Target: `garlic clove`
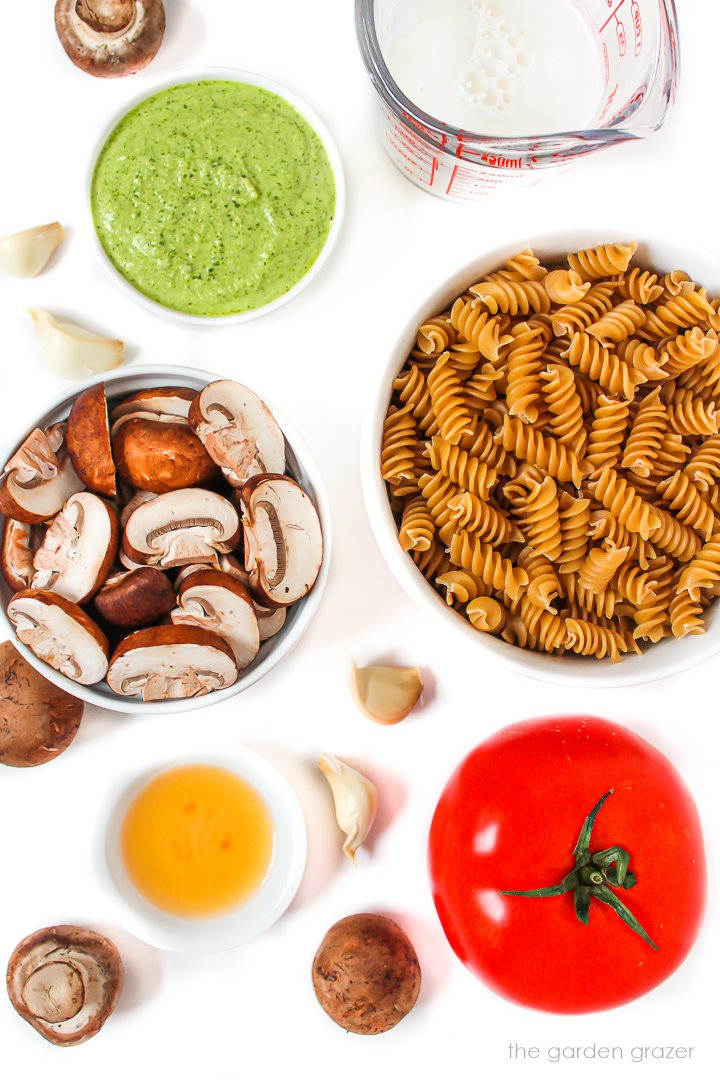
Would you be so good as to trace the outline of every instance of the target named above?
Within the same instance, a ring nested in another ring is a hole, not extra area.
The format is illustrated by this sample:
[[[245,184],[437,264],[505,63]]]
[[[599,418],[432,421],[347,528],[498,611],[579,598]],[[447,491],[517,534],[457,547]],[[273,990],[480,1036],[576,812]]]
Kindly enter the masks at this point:
[[[34,308],[29,310],[35,324],[37,340],[41,358],[46,367],[61,377],[74,380],[118,366],[124,359],[124,341],[111,339],[95,334],[77,325],[58,321],[50,312],[40,308]]]
[[[367,838],[375,818],[377,807],[377,789],[370,780],[335,756],[324,753],[318,763],[318,767],[328,782],[333,796],[336,819],[340,828],[347,835],[342,849],[353,863],[356,863],[356,852]]]
[[[404,719],[416,705],[423,691],[423,682],[418,668],[412,668],[377,665],[359,668],[354,663],[351,679],[351,691],[359,707],[369,718],[378,723],[386,725],[392,725]]]
[[[60,222],[54,222],[0,238],[0,270],[11,276],[22,278],[34,277],[42,271],[53,254],[65,237],[65,232]]]

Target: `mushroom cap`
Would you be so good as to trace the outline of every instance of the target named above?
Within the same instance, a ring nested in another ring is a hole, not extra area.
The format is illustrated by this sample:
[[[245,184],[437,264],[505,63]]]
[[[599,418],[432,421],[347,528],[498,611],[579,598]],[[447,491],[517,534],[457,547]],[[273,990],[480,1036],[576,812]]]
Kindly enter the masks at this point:
[[[163,493],[207,482],[218,474],[217,467],[185,420],[149,414],[145,416],[125,414],[114,424],[112,444],[118,471],[123,478],[137,488],[152,493]]]
[[[64,50],[75,65],[90,74],[99,77],[118,77],[135,73],[143,68],[153,59],[161,45],[165,27],[165,14],[162,0],[57,0],[55,8],[55,24],[57,33]]]
[[[185,578],[178,587],[178,607],[170,614],[174,625],[195,626],[218,633],[232,649],[237,667],[241,670],[247,667],[255,658],[259,650],[260,640],[258,621],[250,594],[244,586],[230,575],[213,569],[202,569]]]
[[[408,937],[397,923],[383,915],[365,913],[347,917],[334,924],[325,936],[314,958],[312,973],[313,984],[318,1001],[329,1017],[345,1030],[359,1034],[376,1034],[392,1029],[414,1006],[420,990],[421,974],[416,952]]]
[[[10,588],[15,592],[29,587],[34,573],[33,557],[42,539],[42,533],[37,527],[7,517],[3,524],[0,546],[0,568]]]
[[[109,421],[104,383],[98,383],[79,394],[72,406],[67,422],[66,443],[76,474],[89,490],[113,499],[117,496],[116,475],[110,440]]]
[[[65,424],[55,424],[43,431],[36,429],[31,432],[7,464],[0,480],[0,510],[4,515],[29,524],[38,524],[48,520],[61,510],[69,496],[83,489],[83,484],[76,474],[64,443]]]
[[[83,714],[83,702],[55,686],[27,662],[8,640],[0,645],[0,764],[17,767],[30,767],[51,761],[69,746],[78,730]]]
[[[115,946],[107,938],[90,930],[69,925],[60,925],[39,930],[20,941],[10,958],[7,971],[7,986],[10,999],[17,1012],[52,1044],[64,1046],[77,1045],[96,1035],[114,1009],[120,996],[123,980],[122,962]]]
[[[283,473],[285,468],[285,439],[281,430],[267,406],[252,390],[231,380],[218,380],[209,384],[197,394],[190,408],[188,420],[210,455],[219,466],[230,484],[240,488],[250,477],[260,473]]]
[[[42,543],[34,557],[35,572],[31,588],[50,590],[78,604],[86,603],[103,583],[117,554],[120,529],[116,513],[99,497],[89,492],[81,492],[71,496],[48,528]]]
[[[107,682],[111,689],[122,696],[135,696],[142,692],[144,701],[201,696],[211,691],[232,685],[237,677],[237,669],[231,647],[216,633],[191,626],[162,625],[136,631],[122,641],[112,656],[107,674]]]
[[[246,569],[250,574],[251,587],[263,605],[269,607],[288,606],[309,593],[317,577],[323,560],[323,538],[318,514],[310,498],[294,480],[286,476],[260,474],[248,481],[240,492],[245,548]]]
[[[36,656],[67,677],[83,685],[92,685],[102,680],[106,673],[110,650],[107,638],[89,616],[76,604],[55,593],[43,590],[31,589],[14,594],[8,606],[7,613],[18,637]]]
[[[175,605],[176,595],[173,585],[163,572],[153,567],[143,566],[137,569],[120,571],[108,577],[94,599],[95,610],[106,623],[126,629],[133,629],[146,626],[159,621],[169,615]]]
[[[138,506],[126,521],[123,540],[123,551],[132,560],[165,568],[196,562],[214,561],[218,552],[227,553],[237,544],[240,534],[240,525],[238,513],[230,501],[215,492],[200,488],[186,488],[160,495]]]

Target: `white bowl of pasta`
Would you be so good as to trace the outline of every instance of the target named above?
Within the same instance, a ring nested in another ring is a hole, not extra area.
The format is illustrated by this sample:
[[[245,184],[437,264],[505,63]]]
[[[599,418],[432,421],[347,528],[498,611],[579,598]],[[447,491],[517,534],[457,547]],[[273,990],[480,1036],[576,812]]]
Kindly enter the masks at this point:
[[[380,550],[403,589],[444,628],[515,671],[547,681],[588,686],[622,686],[670,676],[720,652],[720,623],[714,611],[720,583],[720,300],[720,261],[705,252],[663,240],[629,241],[607,233],[559,232],[505,245],[469,263],[417,307],[388,358],[363,429],[362,476],[367,510]]]

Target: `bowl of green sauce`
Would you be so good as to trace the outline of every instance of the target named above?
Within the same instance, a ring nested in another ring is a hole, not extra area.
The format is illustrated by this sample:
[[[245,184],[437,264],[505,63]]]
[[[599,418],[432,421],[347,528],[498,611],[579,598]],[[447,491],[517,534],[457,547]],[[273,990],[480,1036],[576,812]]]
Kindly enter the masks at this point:
[[[94,232],[103,261],[117,282],[147,308],[190,323],[239,322],[264,314],[289,301],[316,276],[328,258],[339,232],[344,206],[344,183],[338,151],[320,119],[291,92],[255,74],[224,69],[175,76],[135,99],[106,127],[93,160],[88,186]]]

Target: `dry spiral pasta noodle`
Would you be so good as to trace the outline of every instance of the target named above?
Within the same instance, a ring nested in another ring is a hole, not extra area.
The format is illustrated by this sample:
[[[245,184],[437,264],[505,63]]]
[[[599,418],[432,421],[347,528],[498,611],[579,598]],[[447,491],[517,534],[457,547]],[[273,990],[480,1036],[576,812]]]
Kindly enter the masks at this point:
[[[447,309],[424,320],[409,348],[407,362],[394,379],[382,436],[380,467],[396,518],[400,545],[457,616],[501,642],[575,660],[575,655],[616,661],[666,639],[703,632],[708,610],[720,592],[720,302],[681,271],[665,273],[631,262],[636,245],[615,243],[541,263],[530,250],[519,254],[456,297]]]

